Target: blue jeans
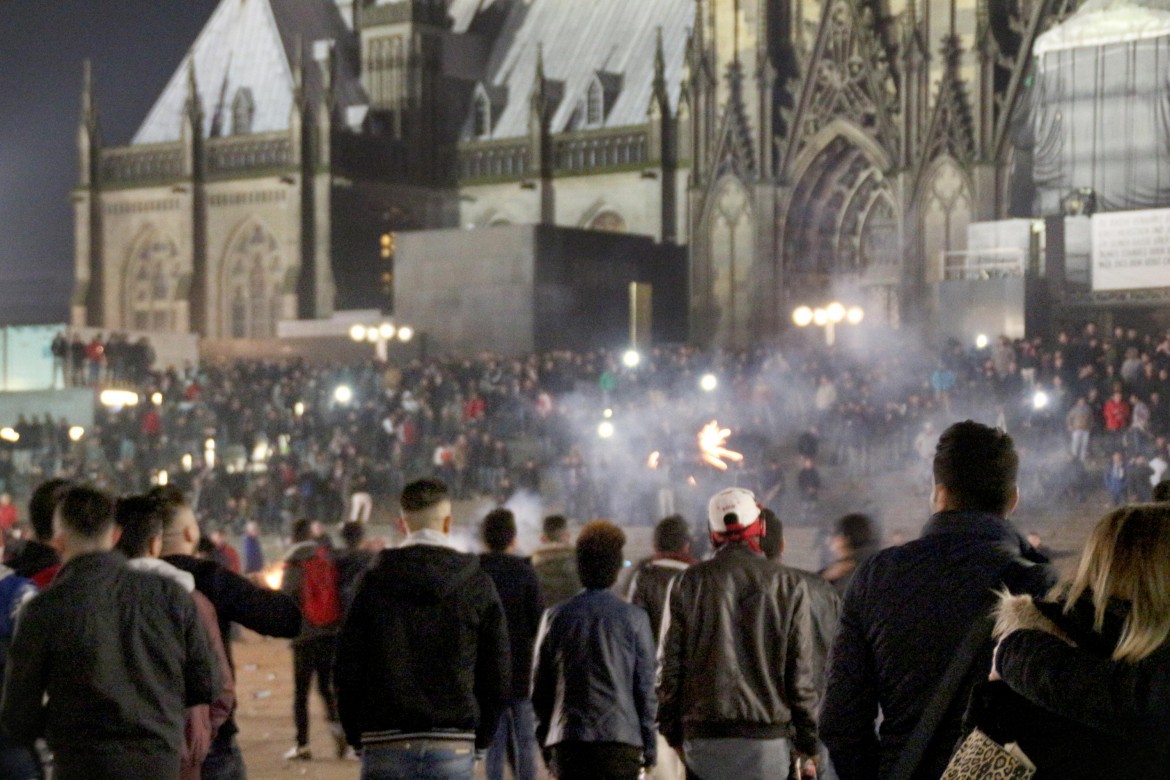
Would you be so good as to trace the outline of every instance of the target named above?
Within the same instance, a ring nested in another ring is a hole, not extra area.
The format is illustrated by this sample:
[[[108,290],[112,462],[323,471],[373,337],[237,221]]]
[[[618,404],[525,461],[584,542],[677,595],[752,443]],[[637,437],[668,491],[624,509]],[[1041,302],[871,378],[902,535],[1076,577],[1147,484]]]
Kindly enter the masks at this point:
[[[361,780],[474,780],[474,750],[470,747],[451,748],[424,746],[407,749],[398,747],[368,746],[363,749],[361,763]]]
[[[501,713],[493,741],[486,758],[486,780],[503,780],[505,760],[511,764],[516,780],[536,780],[536,745],[534,713],[530,699],[515,699],[508,702]]]

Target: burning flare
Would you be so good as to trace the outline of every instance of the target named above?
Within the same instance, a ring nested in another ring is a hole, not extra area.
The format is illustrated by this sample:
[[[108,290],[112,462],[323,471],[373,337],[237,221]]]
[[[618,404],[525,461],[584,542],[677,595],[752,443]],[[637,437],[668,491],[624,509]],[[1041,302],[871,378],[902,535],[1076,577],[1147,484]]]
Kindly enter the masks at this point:
[[[271,590],[280,590],[282,584],[284,571],[283,564],[275,564],[265,569],[262,576],[265,583]]]
[[[731,430],[727,428],[720,428],[716,420],[712,420],[699,431],[698,438],[703,460],[714,467],[722,471],[727,471],[728,465],[723,459],[738,462],[743,460],[743,454],[725,448],[724,446],[731,434]]]
[[[653,470],[658,468],[660,460],[660,451],[655,451],[650,454],[647,463],[648,467]]]

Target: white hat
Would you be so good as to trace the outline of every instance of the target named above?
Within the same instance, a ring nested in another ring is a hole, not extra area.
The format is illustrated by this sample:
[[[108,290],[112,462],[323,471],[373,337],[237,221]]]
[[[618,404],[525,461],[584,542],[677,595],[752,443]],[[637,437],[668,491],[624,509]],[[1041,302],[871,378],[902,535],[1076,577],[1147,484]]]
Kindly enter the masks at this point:
[[[734,530],[747,528],[756,523],[760,516],[760,509],[752,492],[743,488],[734,487],[722,490],[710,499],[708,509],[710,530],[714,533],[724,534],[728,532],[728,517],[734,515],[730,522]]]

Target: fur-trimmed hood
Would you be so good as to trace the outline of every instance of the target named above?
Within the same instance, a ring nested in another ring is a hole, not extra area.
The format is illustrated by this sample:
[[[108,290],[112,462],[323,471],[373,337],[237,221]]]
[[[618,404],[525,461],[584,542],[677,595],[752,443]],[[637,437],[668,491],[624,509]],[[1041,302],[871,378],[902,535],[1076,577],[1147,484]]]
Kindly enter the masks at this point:
[[[999,593],[999,602],[995,610],[995,625],[993,634],[997,641],[1015,631],[1028,629],[1039,630],[1057,637],[1070,644],[1075,644],[1068,634],[1040,610],[1030,595],[1013,595],[1005,590]]]

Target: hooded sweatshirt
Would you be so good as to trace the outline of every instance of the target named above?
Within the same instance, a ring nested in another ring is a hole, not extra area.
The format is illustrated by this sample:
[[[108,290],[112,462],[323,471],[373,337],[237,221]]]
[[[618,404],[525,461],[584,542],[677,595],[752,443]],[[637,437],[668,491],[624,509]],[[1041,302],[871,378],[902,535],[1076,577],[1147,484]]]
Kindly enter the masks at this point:
[[[159,558],[132,558],[128,563],[129,568],[162,576],[174,581],[191,595],[201,622],[208,635],[209,644],[216,655],[223,684],[216,698],[210,705],[204,704],[188,707],[185,712],[184,735],[184,747],[181,757],[181,780],[197,780],[213,739],[220,726],[228,720],[235,703],[234,677],[227,658],[214,606],[195,587],[194,576]]]
[[[510,666],[509,644],[502,607],[494,585],[475,556],[456,551],[439,540],[420,537],[397,549],[383,551],[360,584],[337,643],[336,678],[341,721],[350,744],[356,747],[412,737],[474,741],[478,750],[489,746],[502,703],[509,690]]]

